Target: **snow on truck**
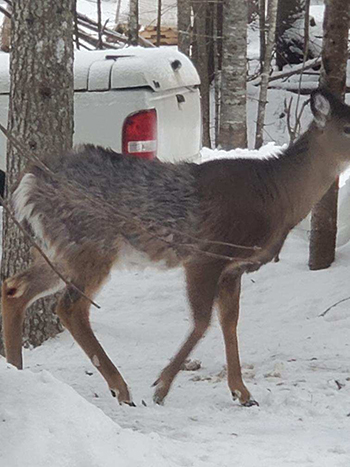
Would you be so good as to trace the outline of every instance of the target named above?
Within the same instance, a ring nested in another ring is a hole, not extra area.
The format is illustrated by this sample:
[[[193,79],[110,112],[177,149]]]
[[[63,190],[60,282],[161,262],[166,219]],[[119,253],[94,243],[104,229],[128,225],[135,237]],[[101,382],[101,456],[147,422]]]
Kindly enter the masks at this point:
[[[151,159],[156,157],[164,161],[192,160],[198,155],[201,144],[201,116],[199,86],[200,82],[198,74],[191,61],[175,49],[165,48],[146,49],[139,47],[118,50],[88,51],[77,51],[75,55],[74,72],[74,143],[91,143],[109,147],[118,152]],[[0,53],[0,122],[6,127],[10,87],[9,64],[9,54]],[[0,169],[6,172],[6,138],[0,133]]]

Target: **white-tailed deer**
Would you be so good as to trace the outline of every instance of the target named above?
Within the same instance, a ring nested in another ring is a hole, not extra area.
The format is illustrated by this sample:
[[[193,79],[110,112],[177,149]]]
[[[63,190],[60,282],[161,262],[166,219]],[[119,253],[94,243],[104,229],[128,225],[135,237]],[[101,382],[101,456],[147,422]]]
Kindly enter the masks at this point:
[[[35,163],[26,170],[12,196],[12,203],[17,219],[33,233],[58,270],[89,297],[95,295],[113,267],[124,260],[126,254],[135,252],[152,262],[162,261],[168,268],[181,264],[185,267],[188,297],[193,315],[193,328],[179,351],[161,373],[155,384],[154,402],[162,403],[182,364],[209,327],[214,303],[218,305],[226,349],[229,387],[233,396],[246,406],[257,404],[242,381],[236,331],[238,318],[241,276],[244,272],[255,270],[275,257],[279,252],[290,230],[304,218],[350,161],[350,108],[325,91],[316,91],[310,99],[314,119],[306,133],[279,155],[265,160],[239,159],[223,159],[200,164],[170,164],[157,161],[146,161],[120,155],[100,147],[84,146],[69,154],[47,159],[46,164],[50,171]],[[105,379],[112,393],[122,403],[132,404],[128,386],[97,340],[89,324],[89,301],[75,289],[62,281],[37,254],[30,269],[6,280],[3,285],[2,304],[6,353],[8,362],[22,368],[21,346],[23,317],[26,308],[38,298],[64,288],[57,307],[59,317]],[[234,248],[233,243],[247,248]]]

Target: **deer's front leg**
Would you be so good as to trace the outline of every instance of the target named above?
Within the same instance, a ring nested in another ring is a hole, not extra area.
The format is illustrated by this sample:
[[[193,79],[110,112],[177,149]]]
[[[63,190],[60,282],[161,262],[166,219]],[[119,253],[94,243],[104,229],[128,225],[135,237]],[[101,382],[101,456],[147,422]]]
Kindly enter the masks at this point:
[[[93,364],[106,381],[113,397],[117,397],[120,404],[126,404],[134,406],[130,394],[128,387],[121,374],[109,358],[93,333],[89,320],[89,307],[90,305],[86,299],[73,289],[67,290],[59,301],[56,311],[62,322],[71,333],[73,337],[85,352]]]
[[[243,406],[259,405],[253,398],[243,382],[242,378],[237,337],[237,326],[239,314],[239,306],[241,282],[241,278],[224,272],[220,280],[218,298],[219,313],[222,330],[224,337],[227,361],[228,383],[232,395],[234,399],[238,399]]]

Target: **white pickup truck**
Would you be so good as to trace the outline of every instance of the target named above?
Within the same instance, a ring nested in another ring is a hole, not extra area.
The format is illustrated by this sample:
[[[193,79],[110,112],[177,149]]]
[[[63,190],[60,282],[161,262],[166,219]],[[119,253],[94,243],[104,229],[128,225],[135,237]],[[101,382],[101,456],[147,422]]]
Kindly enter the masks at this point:
[[[151,159],[156,157],[165,161],[193,160],[198,154],[201,146],[201,116],[199,86],[200,82],[198,74],[189,58],[172,48],[160,48],[146,49],[139,47],[132,47],[119,50],[87,51],[77,51],[75,55],[74,74],[75,105],[74,112],[74,143],[91,143],[109,147],[117,151]],[[0,53],[0,122],[6,127],[7,119],[10,83],[9,70],[9,54]],[[6,142],[4,136],[0,133],[0,169],[6,172]]]

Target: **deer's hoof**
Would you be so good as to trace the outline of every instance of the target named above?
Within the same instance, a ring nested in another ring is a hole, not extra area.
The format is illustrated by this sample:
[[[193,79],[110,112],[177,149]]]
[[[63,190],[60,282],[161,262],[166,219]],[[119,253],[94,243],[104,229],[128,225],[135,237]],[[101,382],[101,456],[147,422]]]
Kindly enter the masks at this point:
[[[156,389],[154,393],[153,400],[157,405],[164,405],[164,400],[169,391],[169,387],[166,386],[163,381],[159,380],[156,383]]]
[[[250,394],[248,392],[248,397],[243,397],[241,391],[237,390],[231,392],[232,396],[232,397],[234,401],[238,399],[241,405],[245,407],[259,406],[259,404],[256,400],[252,398]]]
[[[114,389],[110,389],[110,391],[113,397],[118,399],[119,404],[122,405],[127,405],[131,407],[136,407],[135,403],[132,401],[128,391],[124,394],[121,394],[118,390]]]
[[[255,400],[251,398],[252,399],[250,399],[244,403],[241,403],[242,406],[246,407],[259,406],[259,403]]]

